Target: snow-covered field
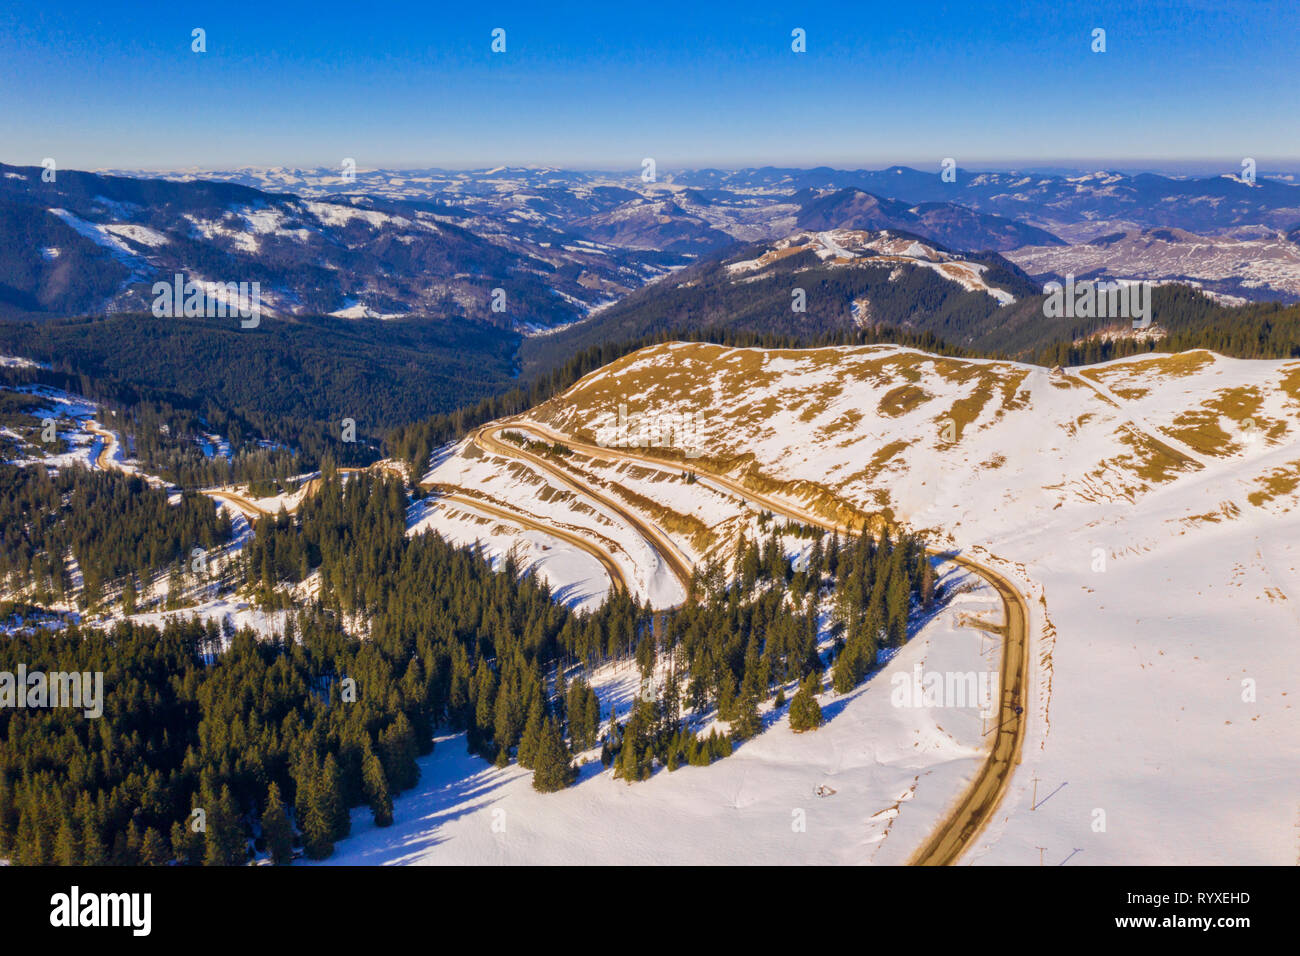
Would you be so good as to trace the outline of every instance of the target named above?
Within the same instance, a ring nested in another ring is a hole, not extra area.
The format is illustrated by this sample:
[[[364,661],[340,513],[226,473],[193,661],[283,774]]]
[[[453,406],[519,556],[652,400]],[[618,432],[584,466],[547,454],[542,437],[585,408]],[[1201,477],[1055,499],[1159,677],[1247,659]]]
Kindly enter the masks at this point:
[[[42,429],[47,420],[53,420],[56,437],[67,443],[66,451],[46,454],[44,448],[10,430],[6,430],[7,437],[16,440],[22,453],[9,459],[8,463],[23,466],[39,463],[53,470],[78,464],[92,468],[103,447],[104,438],[89,427],[98,409],[96,405],[83,397],[45,386],[33,385],[16,387],[5,390],[32,396],[33,406],[30,414],[35,425]],[[7,359],[5,363],[20,367],[23,359]]]

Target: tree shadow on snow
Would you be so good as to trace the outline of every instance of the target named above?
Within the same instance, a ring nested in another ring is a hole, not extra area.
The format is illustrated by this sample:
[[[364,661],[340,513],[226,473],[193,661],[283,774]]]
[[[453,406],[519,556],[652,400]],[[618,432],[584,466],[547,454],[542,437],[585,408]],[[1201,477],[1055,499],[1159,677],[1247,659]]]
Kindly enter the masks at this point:
[[[516,765],[502,769],[467,751],[464,732],[439,739],[434,753],[418,760],[421,776],[415,786],[394,798],[394,824],[385,828],[375,827],[367,807],[354,808],[352,834],[337,844],[336,861],[357,865],[406,864],[415,862],[424,852],[445,841],[440,832],[443,825],[485,808],[496,801],[498,790],[517,776]]]

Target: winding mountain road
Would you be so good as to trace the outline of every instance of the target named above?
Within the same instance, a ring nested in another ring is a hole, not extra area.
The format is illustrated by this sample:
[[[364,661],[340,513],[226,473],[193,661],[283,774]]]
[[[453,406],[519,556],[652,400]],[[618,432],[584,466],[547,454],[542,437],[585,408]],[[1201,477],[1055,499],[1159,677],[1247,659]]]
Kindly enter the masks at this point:
[[[498,422],[480,428],[473,433],[472,440],[484,451],[505,457],[523,460],[555,482],[582,496],[594,501],[616,515],[639,534],[666,565],[682,586],[687,595],[691,593],[692,564],[664,532],[635,514],[604,492],[597,489],[545,457],[534,453],[502,437],[504,432],[511,431],[510,422]]]
[[[959,555],[932,549],[928,552],[953,562],[985,580],[1000,597],[1004,611],[999,714],[990,751],[974,777],[909,861],[911,865],[954,865],[971,846],[997,810],[1021,759],[1027,723],[1026,696],[1029,665],[1028,606],[1024,597],[1009,579],[985,565]],[[598,460],[614,463],[620,460],[634,461],[658,467],[687,468],[757,506],[790,519],[840,533],[859,533],[868,525],[865,513],[855,528],[823,518],[799,506],[747,488],[737,479],[701,468],[695,461],[684,463],[625,449],[591,445],[522,417],[482,426],[471,438],[482,450],[526,461],[559,483],[602,503],[642,533],[683,580],[689,580],[689,569],[678,551],[660,530],[649,524],[563,468],[558,456],[542,457],[501,437],[503,432],[521,428]]]
[[[441,502],[451,502],[542,533],[548,536],[560,539],[594,557],[602,566],[610,578],[614,588],[630,593],[629,583],[623,571],[608,553],[580,536],[552,525],[548,525],[514,511],[501,508],[469,496],[453,492],[442,492],[437,499]]]

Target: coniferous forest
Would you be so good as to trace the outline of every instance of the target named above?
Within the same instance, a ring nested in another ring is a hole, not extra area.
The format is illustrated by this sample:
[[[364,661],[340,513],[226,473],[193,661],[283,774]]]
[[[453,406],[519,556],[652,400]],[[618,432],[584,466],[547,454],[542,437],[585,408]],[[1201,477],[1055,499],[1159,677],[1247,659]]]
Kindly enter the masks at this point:
[[[151,575],[184,562],[195,547],[207,551],[230,540],[231,520],[202,495],[185,492],[176,504],[169,503],[169,494],[136,475],[71,468],[51,474],[40,466],[22,467],[0,463],[0,577],[11,590],[30,588],[37,603],[66,599],[74,590],[74,572],[82,578],[79,599],[82,608],[95,608],[105,596],[105,586],[138,590]]]
[[[350,830],[350,810],[363,807],[381,827],[393,822],[393,798],[418,780],[417,757],[431,752],[436,730],[464,731],[467,748],[489,761],[532,769],[534,788],[547,793],[570,786],[580,774],[577,757],[606,765],[628,782],[725,757],[762,728],[765,714],[788,703],[798,731],[814,730],[823,719],[816,698],[827,670],[836,692],[848,692],[868,675],[880,649],[906,640],[909,613],[934,598],[931,568],[918,539],[815,537],[803,560],[791,562],[780,536],[800,529],[770,527],[767,539],[741,543],[731,572],[715,562],[697,571],[691,600],[675,612],[652,612],[617,592],[593,613],[573,613],[508,556],[497,571],[475,548],[453,547],[435,534],[406,536],[408,495],[399,480],[365,473],[346,478],[329,473],[298,513],[260,519],[237,560],[240,579],[267,609],[282,605],[286,589],[318,573],[319,591],[280,615],[280,632],[269,640],[218,622],[171,618],[160,628],[120,621],[110,628],[19,629],[3,646],[3,668],[104,672],[103,717],[91,721],[68,709],[0,709],[0,853],[20,864],[238,864],[263,851],[274,862],[325,857]],[[642,691],[625,711],[603,711],[592,684],[595,669],[611,664],[637,673]],[[33,473],[27,499],[55,488],[111,490],[110,476],[73,471],[53,479]],[[54,546],[104,529],[93,496],[85,508],[69,505]],[[117,553],[90,550],[85,558],[113,569]],[[176,528],[175,541],[222,528]],[[821,611],[834,619],[830,636],[818,632]],[[21,517],[5,514],[6,546]],[[147,540],[133,531],[108,540]]]

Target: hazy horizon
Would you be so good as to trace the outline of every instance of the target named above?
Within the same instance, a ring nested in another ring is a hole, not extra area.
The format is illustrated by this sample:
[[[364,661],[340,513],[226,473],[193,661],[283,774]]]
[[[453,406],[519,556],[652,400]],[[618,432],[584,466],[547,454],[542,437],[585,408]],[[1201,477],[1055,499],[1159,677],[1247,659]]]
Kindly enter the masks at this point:
[[[1203,158],[1168,161],[1138,161],[1119,159],[1059,159],[1042,161],[978,160],[957,167],[965,173],[1002,172],[1052,176],[1086,174],[1102,171],[1129,175],[1152,173],[1173,178],[1202,178],[1240,173],[1240,159]],[[426,161],[401,161],[392,163],[358,163],[357,172],[413,172],[484,173],[499,169],[552,170],[588,175],[639,176],[640,166],[577,166],[549,163],[476,162],[452,165]],[[787,163],[759,160],[746,163],[718,164],[701,163],[657,164],[661,178],[675,174],[715,170],[725,172],[766,169],[814,170],[827,169],[848,173],[881,171],[899,166],[923,172],[939,170],[940,162],[915,160],[906,161],[843,163]],[[324,171],[337,168],[338,164],[320,161],[303,163],[188,164],[164,166],[136,166],[92,165],[69,168],[100,174],[161,174],[287,170]],[[1274,160],[1256,160],[1259,177],[1300,177],[1300,157]],[[10,162],[0,159],[5,165],[39,168],[40,162]]]

